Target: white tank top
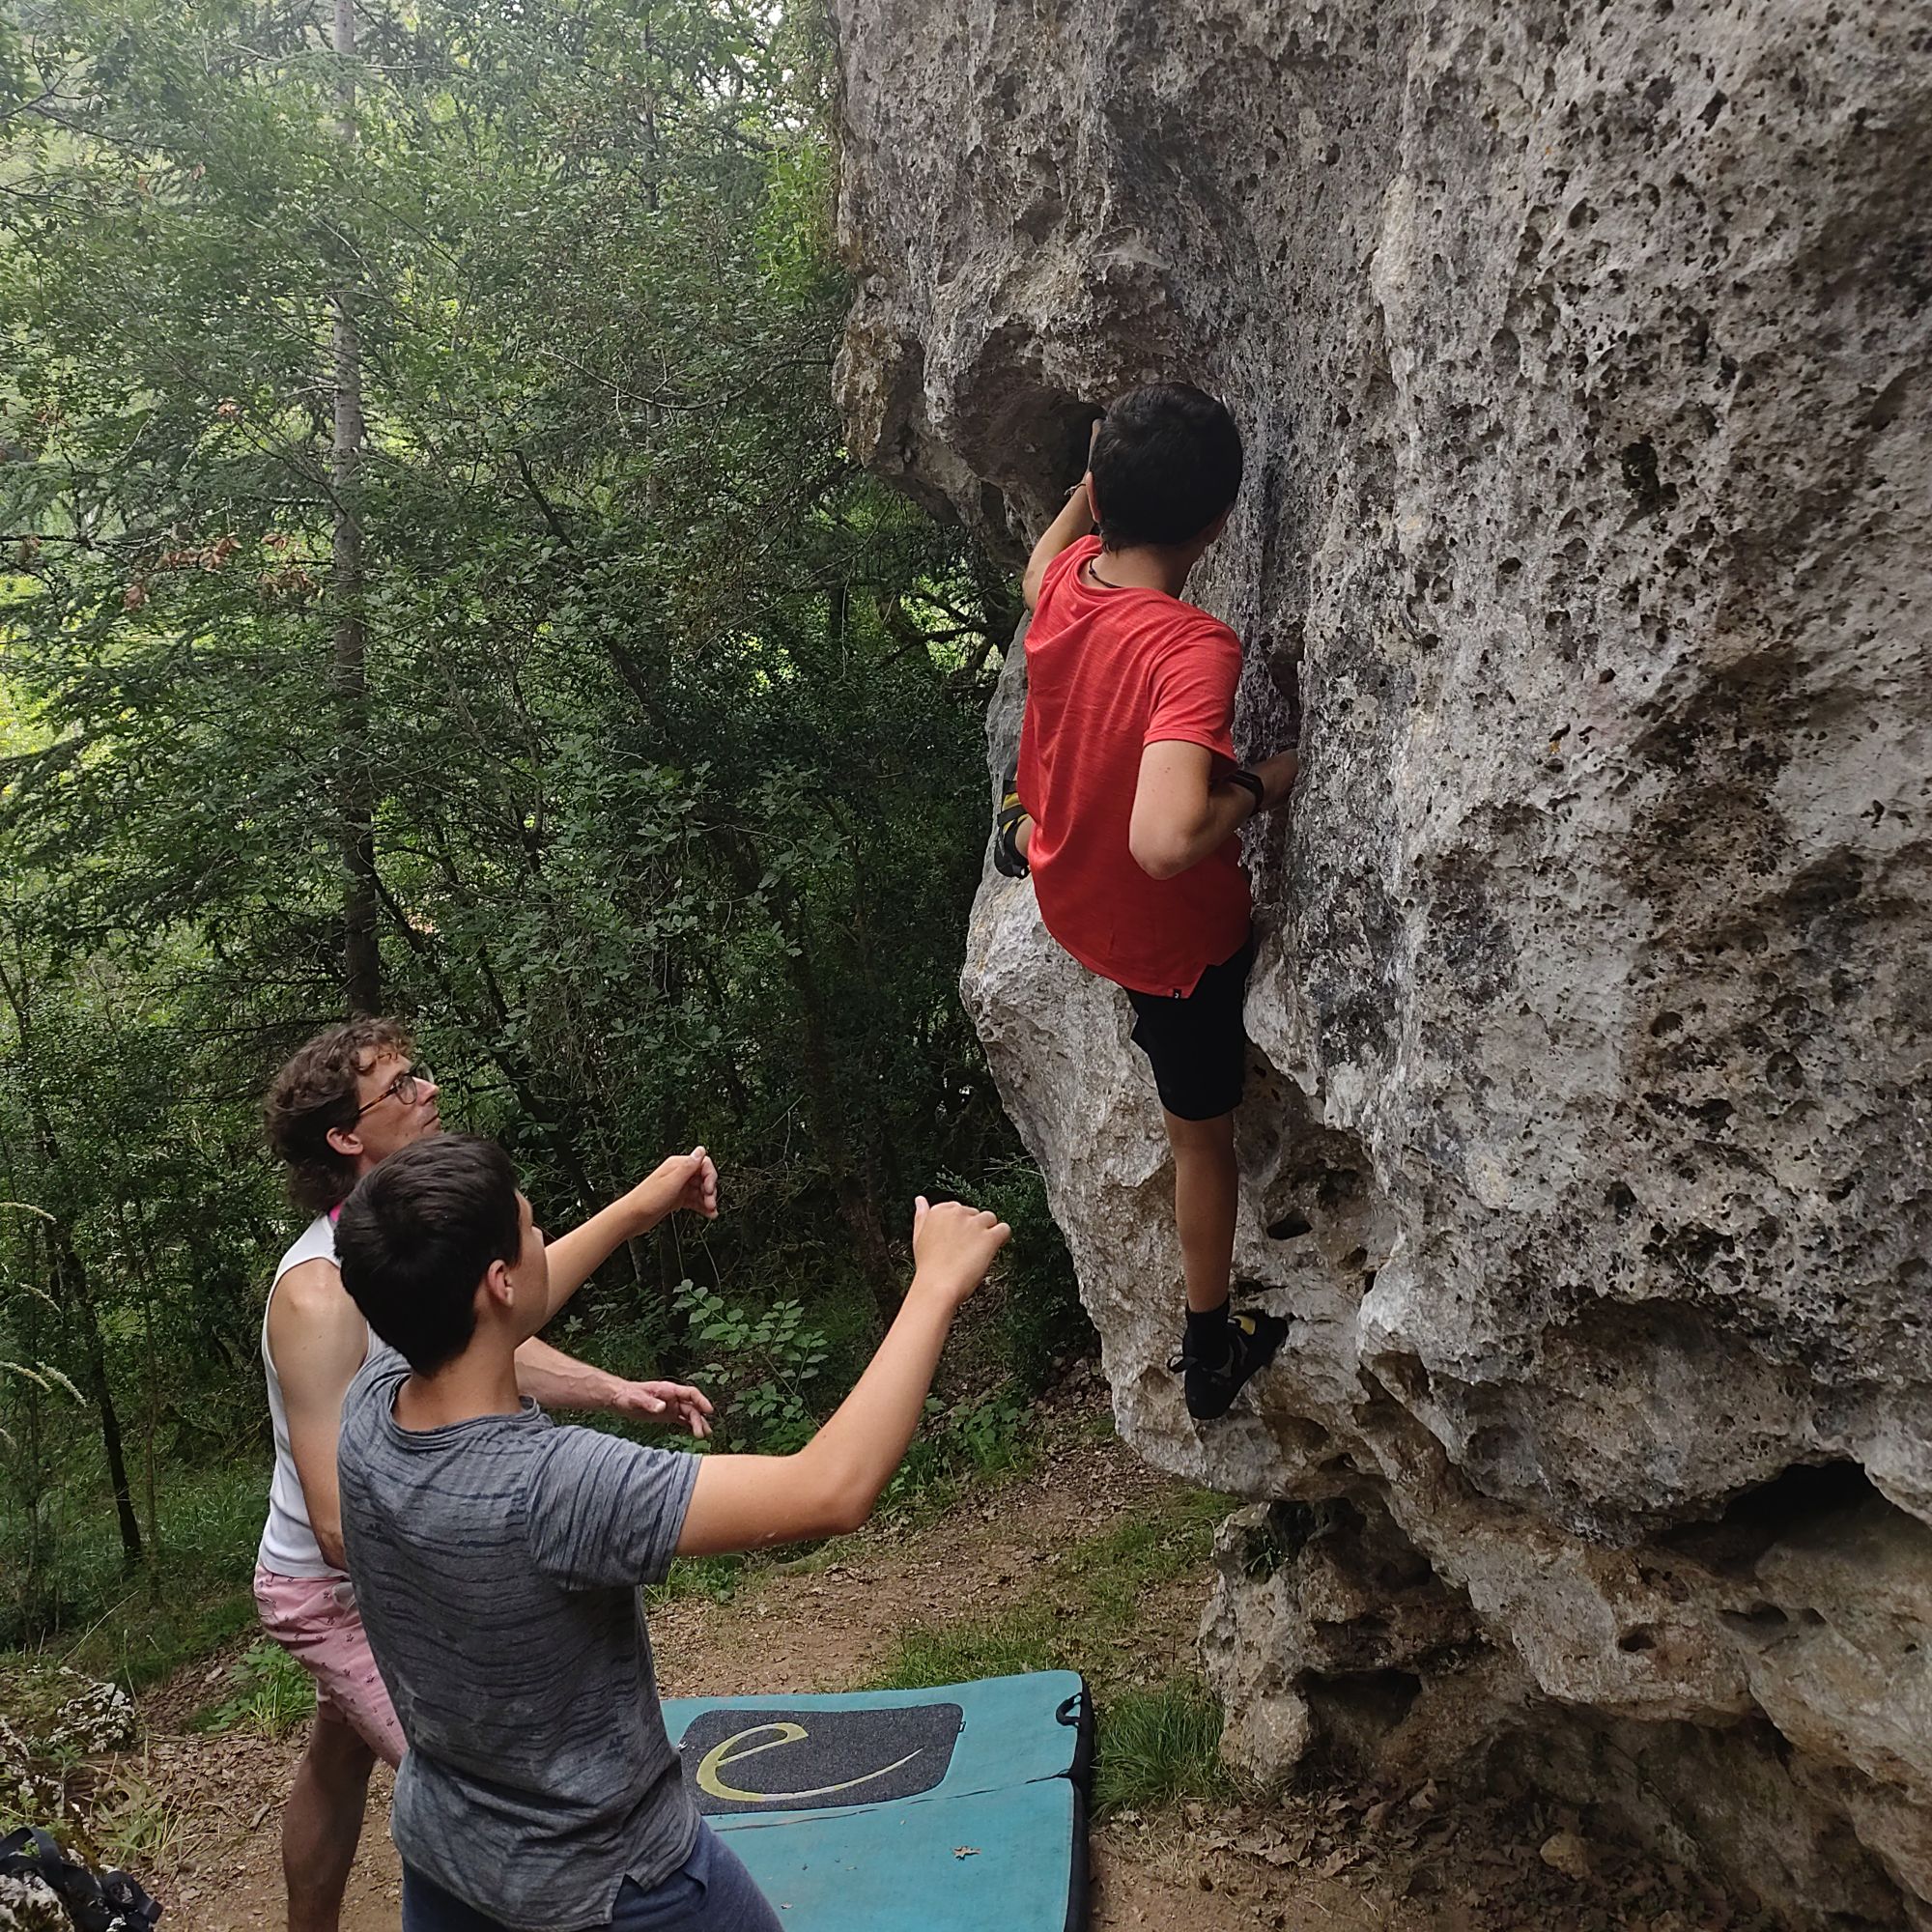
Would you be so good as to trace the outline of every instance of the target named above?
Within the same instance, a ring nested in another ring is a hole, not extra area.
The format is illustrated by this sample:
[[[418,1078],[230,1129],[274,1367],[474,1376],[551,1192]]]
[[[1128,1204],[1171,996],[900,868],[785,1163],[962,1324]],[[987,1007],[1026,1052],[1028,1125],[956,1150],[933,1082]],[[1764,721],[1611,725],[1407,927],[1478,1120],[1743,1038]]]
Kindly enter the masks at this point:
[[[281,1386],[269,1341],[269,1312],[280,1280],[293,1268],[313,1260],[336,1261],[333,1221],[327,1214],[317,1217],[281,1258],[264,1315],[261,1345],[275,1453],[268,1518],[258,1549],[258,1566],[265,1570],[293,1577],[327,1577],[344,1575],[324,1556],[311,1529],[307,1506],[293,1455]],[[372,1332],[368,1332],[364,1360],[376,1342]]]

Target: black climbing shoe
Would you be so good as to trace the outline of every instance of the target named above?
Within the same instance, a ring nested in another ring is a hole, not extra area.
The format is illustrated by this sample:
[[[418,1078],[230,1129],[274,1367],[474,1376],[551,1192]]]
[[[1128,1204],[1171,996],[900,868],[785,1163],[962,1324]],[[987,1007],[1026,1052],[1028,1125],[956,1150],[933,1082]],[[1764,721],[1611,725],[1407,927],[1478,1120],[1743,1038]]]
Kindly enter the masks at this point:
[[[1271,1361],[1289,1331],[1288,1320],[1256,1309],[1232,1313],[1225,1326],[1230,1345],[1219,1362],[1206,1362],[1183,1348],[1169,1363],[1170,1371],[1182,1375],[1185,1405],[1190,1416],[1197,1422],[1212,1421],[1226,1414],[1244,1383]]]
[[[1002,789],[1002,800],[996,815],[993,853],[996,869],[1006,877],[1019,879],[1029,876],[1029,866],[1017,843],[1019,825],[1028,815],[1020,801],[1016,786],[1016,773],[1009,773]]]

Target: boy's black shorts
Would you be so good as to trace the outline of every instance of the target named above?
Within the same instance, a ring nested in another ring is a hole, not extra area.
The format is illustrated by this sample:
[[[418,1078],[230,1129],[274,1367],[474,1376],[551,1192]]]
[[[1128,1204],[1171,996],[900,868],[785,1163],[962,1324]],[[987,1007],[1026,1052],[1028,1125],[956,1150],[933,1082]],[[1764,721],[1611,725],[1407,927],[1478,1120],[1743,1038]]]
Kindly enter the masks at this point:
[[[1232,1112],[1239,1102],[1245,1081],[1247,1041],[1243,1022],[1244,985],[1257,951],[1252,933],[1235,956],[1205,971],[1192,993],[1180,998],[1126,990],[1137,1018],[1131,1037],[1151,1062],[1162,1107],[1170,1114],[1186,1121],[1206,1121]]]

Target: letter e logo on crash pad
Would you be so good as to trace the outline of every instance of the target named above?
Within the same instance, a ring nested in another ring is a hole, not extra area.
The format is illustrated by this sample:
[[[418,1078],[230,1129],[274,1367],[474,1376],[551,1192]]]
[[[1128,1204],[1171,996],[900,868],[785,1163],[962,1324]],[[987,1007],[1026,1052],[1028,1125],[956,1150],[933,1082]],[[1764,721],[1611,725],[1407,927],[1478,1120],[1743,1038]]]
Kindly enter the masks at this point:
[[[804,1810],[899,1801],[934,1789],[945,1777],[963,1720],[959,1704],[937,1703],[913,1706],[821,1710],[772,1708],[704,1711],[686,1731],[679,1747],[702,1814],[717,1815],[758,1810]]]

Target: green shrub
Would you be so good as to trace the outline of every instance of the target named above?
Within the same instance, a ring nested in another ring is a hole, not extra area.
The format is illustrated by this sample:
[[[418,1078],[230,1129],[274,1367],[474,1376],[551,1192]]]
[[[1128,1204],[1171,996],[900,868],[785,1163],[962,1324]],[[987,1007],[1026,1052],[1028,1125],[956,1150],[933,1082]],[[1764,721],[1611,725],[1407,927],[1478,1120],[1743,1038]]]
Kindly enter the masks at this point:
[[[812,1385],[819,1380],[830,1350],[822,1330],[806,1324],[803,1303],[793,1298],[780,1301],[757,1313],[727,1303],[717,1290],[699,1287],[686,1279],[675,1292],[694,1345],[703,1347],[713,1358],[694,1373],[718,1392],[724,1420],[744,1448],[780,1455],[799,1449],[814,1431],[818,1420],[811,1404]]]
[[[233,1667],[230,1693],[220,1702],[198,1715],[194,1721],[196,1729],[219,1732],[242,1731],[269,1738],[284,1737],[314,1714],[315,1687],[309,1675],[280,1645],[265,1638],[250,1646]]]
[[[664,1582],[649,1589],[649,1601],[653,1604],[700,1595],[720,1604],[729,1604],[735,1597],[746,1561],[745,1556],[733,1553],[710,1556],[675,1558]]]
[[[194,1827],[187,1805],[129,1764],[119,1765],[92,1793],[87,1823],[100,1854],[127,1867],[141,1870],[173,1864],[190,1841]]]
[[[882,1495],[882,1506],[900,1517],[925,1520],[951,1507],[970,1478],[994,1476],[1030,1466],[1038,1452],[1034,1417],[1011,1385],[1008,1384],[977,1400],[961,1401],[949,1408],[938,1398],[927,1397],[924,1423]]]
[[[1025,1395],[1037,1394],[1052,1380],[1057,1365],[1068,1357],[1092,1353],[1098,1338],[1079,1298],[1075,1271],[1063,1236],[1048,1208],[1043,1178],[1031,1160],[1013,1159],[991,1164],[976,1181],[951,1180],[962,1197],[995,1212],[1012,1228],[1012,1236],[999,1263],[1005,1287],[1000,1310],[1006,1357],[1017,1388]]]
[[[196,1470],[164,1463],[158,1475],[160,1537],[148,1568],[130,1577],[124,1574],[112,1500],[92,1443],[78,1445],[61,1481],[47,1485],[39,1505],[47,1547],[38,1586],[60,1610],[53,1626],[78,1629],[79,1634],[60,1646],[60,1654],[74,1666],[136,1690],[167,1676],[248,1629],[256,1619],[249,1584],[266,1500],[266,1481],[261,1464],[230,1463]],[[48,1633],[24,1599],[21,1517],[0,1511],[0,1659],[14,1650],[31,1653]]]

